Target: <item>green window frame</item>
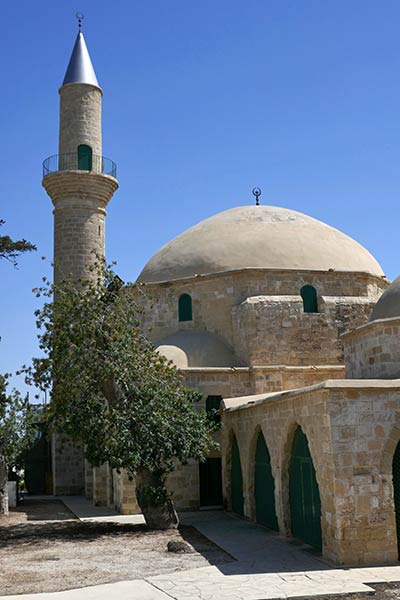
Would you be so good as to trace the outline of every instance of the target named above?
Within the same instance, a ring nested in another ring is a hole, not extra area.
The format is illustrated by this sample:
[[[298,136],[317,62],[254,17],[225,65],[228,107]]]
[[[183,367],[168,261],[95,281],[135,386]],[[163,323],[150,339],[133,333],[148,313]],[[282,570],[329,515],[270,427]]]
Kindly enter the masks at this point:
[[[305,313],[317,313],[319,312],[318,308],[318,304],[317,291],[315,287],[307,284],[302,287],[300,291],[301,296],[303,301],[303,309]]]
[[[179,297],[178,306],[178,319],[180,322],[187,321],[193,321],[192,303],[192,299],[190,295],[185,293]]]

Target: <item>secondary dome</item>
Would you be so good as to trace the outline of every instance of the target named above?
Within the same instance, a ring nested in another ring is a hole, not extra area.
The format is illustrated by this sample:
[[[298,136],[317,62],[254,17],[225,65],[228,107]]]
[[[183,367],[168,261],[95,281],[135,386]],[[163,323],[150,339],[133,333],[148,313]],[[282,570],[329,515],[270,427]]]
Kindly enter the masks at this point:
[[[400,275],[392,282],[382,295],[374,307],[370,320],[371,321],[379,319],[384,319],[400,317]]]
[[[181,331],[161,340],[157,345],[156,350],[174,363],[176,367],[180,368],[195,367],[230,367],[239,366],[239,362],[235,357],[233,352],[226,344],[226,343],[214,334],[206,331]]]
[[[333,269],[338,271],[367,272],[379,276],[384,275],[380,265],[366,249],[353,239],[336,229],[320,221],[299,212],[279,207],[253,205],[233,208],[206,219],[179,235],[160,249],[146,265],[137,280],[145,283],[167,281],[203,274],[210,274],[248,268],[303,270],[325,270]]]

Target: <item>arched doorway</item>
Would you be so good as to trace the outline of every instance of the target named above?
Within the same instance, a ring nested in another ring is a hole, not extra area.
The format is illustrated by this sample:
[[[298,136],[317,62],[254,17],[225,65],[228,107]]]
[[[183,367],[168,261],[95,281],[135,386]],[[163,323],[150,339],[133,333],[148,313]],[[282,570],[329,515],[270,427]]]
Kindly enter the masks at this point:
[[[393,476],[393,487],[394,501],[396,522],[397,538],[397,543],[399,555],[400,560],[400,441],[397,445],[395,452],[393,456],[392,470]]]
[[[275,530],[279,530],[275,508],[275,486],[271,468],[270,455],[262,432],[260,430],[257,441],[255,460],[255,493],[256,521],[261,524]]]
[[[238,514],[244,515],[243,481],[239,449],[235,435],[233,439],[232,450],[231,475],[231,493],[232,511]]]
[[[92,171],[92,148],[87,145],[82,144],[78,146],[78,170]]]
[[[291,523],[292,535],[319,549],[322,549],[321,515],[321,505],[318,485],[311,455],[309,449],[307,439],[300,426],[298,427],[294,437],[290,467],[290,497]]]

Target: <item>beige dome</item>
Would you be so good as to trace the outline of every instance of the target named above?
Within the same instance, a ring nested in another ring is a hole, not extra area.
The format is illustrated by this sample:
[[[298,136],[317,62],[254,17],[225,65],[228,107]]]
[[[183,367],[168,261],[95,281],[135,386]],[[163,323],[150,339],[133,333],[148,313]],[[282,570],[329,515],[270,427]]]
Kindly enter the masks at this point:
[[[169,336],[158,343],[156,350],[174,363],[176,367],[180,368],[195,367],[227,367],[240,366],[234,355],[233,351],[227,346],[225,342],[215,335],[206,331],[184,331]]]
[[[380,276],[384,274],[379,264],[366,249],[350,237],[322,222],[299,212],[279,207],[253,205],[234,208],[217,214],[198,223],[162,247],[145,266],[138,278],[140,282],[153,282],[168,281],[203,274],[208,274],[250,268],[301,270],[325,270],[333,269],[339,271],[365,272]]]
[[[370,321],[381,319],[400,317],[400,275],[390,285],[381,296],[374,308],[371,316]]]

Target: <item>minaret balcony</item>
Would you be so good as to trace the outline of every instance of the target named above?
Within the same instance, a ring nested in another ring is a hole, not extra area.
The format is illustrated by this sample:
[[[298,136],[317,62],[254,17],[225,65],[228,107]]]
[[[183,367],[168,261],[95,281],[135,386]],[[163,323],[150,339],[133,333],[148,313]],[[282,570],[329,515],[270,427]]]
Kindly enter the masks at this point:
[[[65,154],[54,155],[47,158],[43,161],[43,177],[55,172],[66,171],[91,172],[108,175],[116,179],[116,163],[110,159],[102,156],[92,154],[69,153]]]

